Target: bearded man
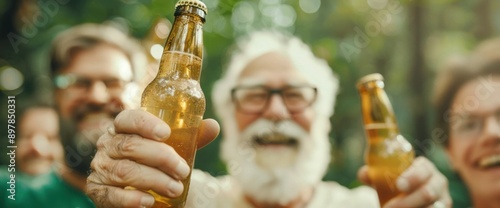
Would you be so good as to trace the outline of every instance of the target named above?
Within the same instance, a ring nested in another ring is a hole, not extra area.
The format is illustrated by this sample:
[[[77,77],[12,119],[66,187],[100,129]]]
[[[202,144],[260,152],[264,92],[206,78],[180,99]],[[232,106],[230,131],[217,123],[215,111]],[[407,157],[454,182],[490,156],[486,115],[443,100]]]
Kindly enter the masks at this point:
[[[227,164],[229,175],[215,178],[200,171],[193,171],[188,197],[187,207],[234,208],[275,208],[288,207],[292,208],[359,207],[379,207],[376,191],[366,186],[350,190],[334,182],[322,182],[330,159],[330,147],[328,136],[330,129],[329,119],[332,114],[339,81],[326,62],[314,56],[310,48],[297,38],[275,32],[261,31],[253,33],[237,42],[236,47],[224,76],[214,86],[212,99],[223,127],[222,158]],[[178,196],[182,191],[178,186],[178,181],[186,175],[175,154],[170,151],[163,151],[165,144],[148,145],[147,152],[135,149],[121,154],[117,146],[126,134],[135,134],[132,144],[142,146],[151,141],[161,141],[150,132],[154,128],[169,128],[166,124],[148,113],[140,111],[124,111],[119,115],[111,132],[100,138],[100,147],[92,165],[94,171],[89,178],[87,191],[98,206],[111,207],[151,206],[153,198],[146,193],[135,190],[123,189],[128,185],[170,196]],[[446,180],[426,158],[418,158],[398,181],[398,188],[406,194],[389,202],[386,207],[424,207],[446,205],[451,206]],[[218,126],[212,122],[205,122],[199,143],[206,144],[209,132],[218,132]],[[360,178],[367,183],[366,169],[362,168]],[[118,169],[131,170],[131,166],[135,168],[126,174]],[[156,180],[147,180],[142,175]],[[109,171],[110,167],[118,171]]]
[[[0,207],[14,207],[65,208],[69,207],[94,208],[94,205],[84,192],[91,162],[96,150],[95,145],[97,140],[107,129],[112,123],[115,116],[125,108],[131,108],[135,105],[132,101],[136,87],[135,79],[140,79],[140,71],[145,65],[143,50],[136,40],[116,28],[106,24],[86,23],[69,28],[56,36],[51,45],[50,62],[50,74],[54,84],[54,96],[60,129],[59,134],[64,155],[64,161],[59,164],[48,173],[31,178],[21,176],[17,178],[16,199],[7,199],[7,187],[0,192],[6,199],[0,202]],[[9,178],[9,174],[0,172],[0,179]]]

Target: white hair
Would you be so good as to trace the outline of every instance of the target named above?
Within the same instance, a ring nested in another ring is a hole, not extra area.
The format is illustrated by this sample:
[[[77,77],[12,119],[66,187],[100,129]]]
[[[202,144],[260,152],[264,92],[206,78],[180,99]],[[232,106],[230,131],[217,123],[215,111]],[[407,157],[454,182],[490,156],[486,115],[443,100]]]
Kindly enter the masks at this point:
[[[231,89],[237,85],[238,77],[246,66],[257,57],[270,52],[280,52],[288,56],[297,70],[304,76],[309,83],[318,88],[318,94],[316,102],[313,105],[314,110],[321,119],[328,119],[332,116],[339,82],[326,61],[316,57],[312,52],[310,48],[298,38],[274,31],[259,31],[251,33],[248,37],[237,40],[235,51],[222,78],[215,83],[212,92],[212,99],[214,103],[215,112],[219,117],[223,119],[223,124],[229,120],[225,117],[233,116],[234,106],[231,102]],[[330,123],[323,127],[330,129]]]
[[[296,197],[301,188],[313,185],[321,180],[327,169],[330,158],[328,134],[330,130],[330,118],[333,113],[335,100],[339,81],[325,60],[316,57],[308,46],[296,37],[273,31],[258,31],[252,33],[248,36],[237,41],[226,71],[222,78],[215,83],[212,94],[216,114],[221,118],[223,134],[221,157],[228,165],[229,173],[242,181],[243,189],[257,199],[269,202],[278,199],[280,203],[284,203]],[[306,152],[299,154],[302,159],[297,160],[297,166],[282,171],[276,170],[275,174],[263,175],[267,171],[258,170],[258,167],[251,165],[254,156],[251,150],[242,149],[241,142],[234,136],[245,137],[238,129],[235,118],[235,107],[231,100],[231,89],[237,85],[240,74],[249,63],[255,59],[270,52],[278,52],[289,57],[294,67],[305,79],[311,85],[318,89],[318,95],[315,103],[311,106],[316,113],[309,134],[304,136],[309,138],[303,148]],[[277,172],[281,172],[280,176],[283,183],[265,191],[257,187],[274,179]],[[255,187],[248,187],[245,181],[258,174],[262,181],[260,182],[253,180]],[[293,177],[301,177],[302,181],[292,184],[292,182],[284,183],[283,180],[292,180]],[[248,172],[249,169],[256,169],[252,173]]]

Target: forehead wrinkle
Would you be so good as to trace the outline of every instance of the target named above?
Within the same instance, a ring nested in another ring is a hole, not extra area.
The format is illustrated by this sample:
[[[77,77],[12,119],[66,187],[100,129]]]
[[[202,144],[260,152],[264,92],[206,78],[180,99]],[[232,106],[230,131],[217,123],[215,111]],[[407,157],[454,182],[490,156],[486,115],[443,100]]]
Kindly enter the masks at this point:
[[[265,81],[260,78],[260,79],[256,77],[241,77],[239,80],[239,85],[243,86],[247,86],[264,85],[265,83]]]

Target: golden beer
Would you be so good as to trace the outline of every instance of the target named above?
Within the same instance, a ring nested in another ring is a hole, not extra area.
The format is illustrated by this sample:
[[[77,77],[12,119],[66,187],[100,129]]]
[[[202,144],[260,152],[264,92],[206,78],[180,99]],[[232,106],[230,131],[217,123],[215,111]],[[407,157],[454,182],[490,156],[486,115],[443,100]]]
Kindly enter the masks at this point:
[[[384,84],[382,75],[378,74],[371,74],[363,77],[359,80],[357,85],[361,98],[361,104],[365,131],[367,138],[367,146],[365,154],[365,161],[369,168],[368,174],[374,188],[376,189],[381,206],[391,199],[399,194],[395,183],[400,174],[406,170],[412,163],[415,156],[412,146],[400,133],[392,106],[384,90]]]
[[[188,164],[192,169],[194,162],[198,132],[206,106],[205,98],[199,82],[201,73],[203,50],[202,26],[205,20],[206,6],[197,0],[180,0],[176,6],[175,18],[173,27],[166,41],[165,48],[161,59],[158,73],[154,79],[145,89],[142,95],[141,106],[143,109],[157,116],[167,123],[171,129],[171,136],[166,140],[166,144],[170,145]],[[184,190],[180,197],[170,198],[162,196],[150,190],[149,192],[155,197],[155,203],[153,207],[157,208],[164,207],[184,207],[188,192],[191,173],[187,178],[183,180]]]

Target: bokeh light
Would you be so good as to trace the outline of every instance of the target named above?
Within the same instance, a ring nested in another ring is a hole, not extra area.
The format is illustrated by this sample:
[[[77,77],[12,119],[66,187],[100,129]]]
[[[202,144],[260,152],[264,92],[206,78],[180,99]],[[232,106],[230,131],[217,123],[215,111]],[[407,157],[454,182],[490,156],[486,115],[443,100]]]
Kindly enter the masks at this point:
[[[373,9],[380,10],[386,7],[388,3],[388,0],[367,0],[368,5]]]
[[[293,26],[295,22],[296,18],[296,13],[293,7],[287,4],[282,4],[284,5],[277,6],[274,11],[275,13],[275,17],[274,15],[273,21],[276,26],[284,27],[284,28]]]
[[[239,2],[234,6],[231,19],[233,27],[238,31],[245,31],[251,28],[252,28],[252,23],[254,22],[256,14],[255,10],[255,6],[251,3],[250,2],[242,1],[243,2]]]
[[[22,86],[22,85],[24,81],[24,77],[22,73],[18,70],[10,66],[8,66],[1,69],[0,70],[0,76],[1,84],[0,86],[2,90],[15,90]]]
[[[151,46],[150,51],[151,56],[157,60],[159,60],[161,58],[163,50],[164,49],[162,45],[160,44],[155,44]]]
[[[299,3],[299,5],[302,11],[306,13],[313,14],[311,13],[316,13],[319,9],[321,5],[321,1],[319,0],[300,0]]]
[[[167,20],[163,20],[156,25],[155,30],[156,35],[161,39],[165,39],[168,37],[170,30],[170,26],[171,28],[170,22]]]

